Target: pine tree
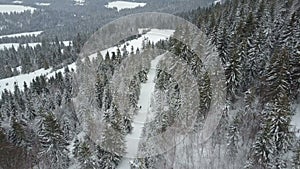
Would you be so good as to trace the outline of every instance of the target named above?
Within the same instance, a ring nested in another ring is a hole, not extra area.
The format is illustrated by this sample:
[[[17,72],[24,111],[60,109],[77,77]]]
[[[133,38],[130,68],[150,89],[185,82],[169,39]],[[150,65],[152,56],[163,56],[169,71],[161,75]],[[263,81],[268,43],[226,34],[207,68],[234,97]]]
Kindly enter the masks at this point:
[[[120,131],[115,129],[108,124],[107,124],[104,131],[102,140],[101,147],[99,145],[98,150],[99,166],[100,168],[115,169],[122,157],[122,156],[125,152],[125,148],[124,135]]]
[[[300,140],[297,140],[294,148],[293,153],[294,154],[292,158],[292,169],[299,169],[300,167]]]
[[[27,134],[25,130],[25,127],[27,126],[22,125],[20,121],[16,120],[18,119],[14,117],[12,119],[12,130],[9,136],[9,140],[17,146],[30,148],[28,146],[28,141],[26,135]]]
[[[227,94],[229,99],[233,101],[236,99],[240,85],[241,79],[241,58],[236,51],[233,51],[233,52],[228,64],[226,65],[225,70],[226,81],[227,89]]]
[[[266,87],[266,93],[265,95],[266,101],[274,101],[284,96],[284,95],[288,97],[288,99],[289,99],[291,92],[290,93],[291,85],[291,80],[290,65],[289,61],[290,61],[287,51],[284,49],[280,52],[276,51],[273,57],[272,58],[271,63],[266,76],[266,84],[265,89]]]
[[[62,169],[66,168],[68,164],[68,159],[66,145],[67,147],[67,142],[63,136],[63,133],[59,124],[53,113],[49,112],[44,115],[39,135],[41,146],[42,152],[41,150],[40,155],[45,158],[41,158],[51,164],[51,167]]]
[[[96,90],[96,99],[98,104],[98,108],[101,109],[102,109],[103,105],[104,90],[105,86],[105,83],[106,79],[105,81],[106,76],[102,76],[98,73],[97,72],[96,78],[96,82],[95,86]]]
[[[229,159],[233,164],[235,160],[236,159],[239,147],[238,143],[239,139],[239,127],[238,122],[239,124],[239,120],[237,117],[233,120],[233,124],[230,125],[228,129],[227,142],[227,155]]]
[[[96,163],[93,159],[93,155],[90,148],[89,144],[85,142],[81,143],[81,144],[79,148],[78,156],[78,160],[80,163],[81,169],[95,169],[97,168]]]

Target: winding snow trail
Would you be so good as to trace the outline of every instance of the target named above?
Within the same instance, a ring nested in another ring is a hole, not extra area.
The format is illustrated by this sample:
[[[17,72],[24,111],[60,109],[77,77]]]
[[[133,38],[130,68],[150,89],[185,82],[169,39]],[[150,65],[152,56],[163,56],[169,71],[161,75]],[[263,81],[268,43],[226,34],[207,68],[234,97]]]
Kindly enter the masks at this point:
[[[147,115],[149,115],[150,105],[152,93],[154,92],[155,82],[154,82],[156,74],[156,67],[159,62],[164,56],[164,54],[157,56],[156,58],[151,61],[151,66],[149,71],[147,75],[148,76],[148,80],[144,83],[141,84],[141,89],[138,104],[141,108],[136,115],[133,120],[133,128],[132,133],[128,134],[125,139],[126,141],[126,153],[117,168],[120,169],[130,169],[130,164],[129,162],[135,158],[137,154],[138,150],[138,147],[143,128],[147,118]]]

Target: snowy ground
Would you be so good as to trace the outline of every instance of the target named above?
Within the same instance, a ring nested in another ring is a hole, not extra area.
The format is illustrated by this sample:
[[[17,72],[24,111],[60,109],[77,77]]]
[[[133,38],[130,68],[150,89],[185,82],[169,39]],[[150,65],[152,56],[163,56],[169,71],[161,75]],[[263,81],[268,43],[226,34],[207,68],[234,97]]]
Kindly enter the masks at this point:
[[[17,1],[13,1],[12,3],[17,4],[22,4],[23,2],[24,1],[20,1],[16,0]]]
[[[76,5],[80,5],[81,6],[85,4],[85,0],[74,0],[75,4]]]
[[[26,32],[13,34],[5,35],[0,36],[0,38],[9,37],[7,38],[13,37],[17,37],[26,36],[27,34],[27,36],[31,35],[31,36],[35,35],[35,36],[39,35],[44,31],[35,31],[33,32]],[[1,6],[3,5],[0,5],[0,12],[1,10]]]
[[[42,6],[49,6],[51,4],[49,3],[38,2],[34,4],[37,4],[35,5]]]
[[[2,43],[4,44],[0,44],[0,50],[3,50],[6,46],[7,50],[8,48],[12,48],[12,45],[15,49],[19,47],[19,43]]]
[[[131,9],[139,7],[143,7],[147,4],[145,3],[132,2],[122,1],[112,1],[114,2],[109,2],[108,5],[105,5],[106,8],[116,8],[119,13],[120,10],[127,9]]]
[[[30,13],[32,13],[37,9],[29,6],[17,5],[0,5],[0,13],[10,13],[15,12],[20,13],[28,10],[32,12]],[[16,2],[21,2],[19,1],[13,1]]]
[[[134,51],[136,51],[137,48],[141,49],[142,47],[142,42],[146,40],[147,41],[148,41],[156,43],[161,40],[169,38],[175,31],[176,30],[160,29],[151,29],[151,30],[147,32],[147,33],[136,39],[131,40],[124,43],[120,45],[120,49],[121,47],[122,49],[125,44],[127,46],[127,50],[130,51],[132,46],[134,47]],[[111,52],[116,52],[118,47],[116,46],[115,46],[102,51],[101,52],[101,53],[104,58],[106,54],[108,51],[111,55]],[[146,29],[140,29],[139,32],[140,32]]]
[[[0,93],[5,89],[12,91],[14,91],[14,83],[17,82],[19,86],[20,89],[23,90],[23,85],[25,81],[27,84],[28,85],[35,77],[48,74],[50,73],[52,69],[46,69],[48,70],[42,69],[40,69],[33,72],[26,74],[20,74],[20,75],[0,80]]]
[[[125,139],[126,141],[126,154],[121,161],[117,168],[120,169],[130,169],[130,161],[134,158],[136,157],[138,151],[138,147],[140,139],[147,117],[150,112],[150,109],[151,97],[154,91],[155,83],[156,68],[160,60],[163,58],[164,54],[158,56],[153,60],[151,62],[151,67],[147,75],[148,76],[148,80],[146,82],[141,84],[141,89],[138,104],[141,108],[138,112],[138,114],[134,117],[133,122],[133,128],[132,133],[128,134]]]
[[[19,43],[2,43],[4,44],[0,44],[0,50],[2,50],[6,47],[7,49],[12,48],[13,45],[16,50],[19,48]],[[35,43],[28,43],[29,46],[34,48],[35,47],[39,44],[40,46],[41,44],[41,42],[37,42]],[[63,43],[65,46],[69,46],[71,42],[72,43],[71,41],[63,41]],[[25,47],[27,44],[21,44]]]
[[[300,137],[300,105],[297,105],[296,108],[296,114],[292,117],[292,121],[291,124],[293,125],[296,132],[297,137]]]

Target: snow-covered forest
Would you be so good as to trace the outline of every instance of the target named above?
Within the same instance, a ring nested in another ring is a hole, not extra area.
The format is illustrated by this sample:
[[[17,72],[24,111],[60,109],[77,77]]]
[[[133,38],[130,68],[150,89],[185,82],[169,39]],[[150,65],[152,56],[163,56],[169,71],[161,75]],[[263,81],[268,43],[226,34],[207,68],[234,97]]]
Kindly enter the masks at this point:
[[[6,78],[10,78],[15,81],[13,89],[4,89],[8,84],[1,84],[0,113],[0,169],[203,169],[300,169],[300,2],[296,0],[222,0],[211,2],[211,6],[179,11],[176,15],[186,19],[191,25],[164,18],[149,20],[156,24],[156,30],[147,27],[129,28],[133,21],[126,22],[119,28],[107,26],[108,33],[101,29],[78,32],[71,36],[49,36],[45,33],[42,37],[30,36],[0,38],[0,42],[20,44],[16,50],[14,46],[0,50],[0,81]],[[122,35],[126,34],[125,30],[138,31],[133,35],[114,44],[112,32]],[[99,31],[103,31],[100,46],[94,46],[90,44]],[[111,15],[108,20],[128,13],[124,10],[106,9],[121,13]],[[26,12],[12,15],[12,20],[33,15]],[[42,69],[50,71],[44,74],[31,73]],[[34,79],[29,83],[22,80],[28,76]],[[0,14],[0,18],[10,18],[9,14]],[[32,42],[39,43],[34,46],[25,45]],[[170,5],[168,10],[180,8]],[[143,25],[145,21],[141,21],[135,25]],[[100,24],[92,23],[94,29]],[[86,24],[95,18],[83,22]],[[63,40],[68,40],[69,44],[65,44]],[[213,125],[206,124],[217,121]],[[20,81],[19,76],[25,77]],[[124,32],[117,31],[124,28]],[[89,49],[96,48],[96,52]],[[67,29],[71,24],[61,30]]]

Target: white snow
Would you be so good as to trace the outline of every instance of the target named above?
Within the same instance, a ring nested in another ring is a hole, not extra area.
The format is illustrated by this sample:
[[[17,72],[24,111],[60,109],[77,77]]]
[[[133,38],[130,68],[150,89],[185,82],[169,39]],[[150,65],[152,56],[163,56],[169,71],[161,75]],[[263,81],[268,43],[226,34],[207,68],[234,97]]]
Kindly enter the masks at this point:
[[[36,5],[41,6],[49,6],[50,4],[51,3],[46,3],[39,2],[35,3]]]
[[[34,34],[36,36],[41,34],[43,31],[36,31],[32,32],[26,32],[13,34],[5,35],[0,36],[0,38],[9,37],[7,38],[14,37],[29,36],[29,35],[33,36]],[[1,8],[1,4],[0,6]]]
[[[17,1],[13,1],[12,3],[17,4],[22,4],[23,2],[24,1],[20,1],[16,0]]]
[[[80,5],[81,6],[85,4],[85,0],[74,0],[75,4],[76,5]]]
[[[16,70],[19,72],[23,71],[22,70],[22,66],[18,66],[17,68],[16,66]]]
[[[4,50],[5,46],[7,49],[12,48],[13,45],[16,50],[19,46],[19,43],[2,43],[4,44],[0,44],[0,50]]]
[[[32,12],[30,13],[32,13],[37,9],[29,6],[17,5],[0,5],[0,13],[10,13],[8,14],[15,12],[20,13],[28,10]]]
[[[127,51],[131,52],[131,48],[133,45],[134,49],[134,53],[135,52],[137,48],[142,49],[142,44],[144,40],[156,43],[161,40],[163,40],[169,38],[175,31],[176,30],[162,29],[151,29],[150,31],[140,37],[136,39],[131,40],[124,43],[119,46],[120,50],[122,49],[125,44],[127,47]],[[111,52],[116,52],[118,48],[119,47],[115,46],[102,51],[101,52],[101,53],[104,58],[106,54],[108,51],[111,56]],[[139,33],[142,30],[147,30],[145,29],[139,29]]]
[[[4,44],[0,44],[0,50],[4,50],[5,46],[7,49],[12,48],[13,45],[14,47],[17,51],[19,47],[19,43],[2,43]],[[41,45],[41,42],[34,42],[32,43],[28,43],[28,45],[29,46],[33,48],[37,46],[37,45]],[[65,45],[63,46],[67,46],[71,45],[72,47],[72,41],[63,41],[61,42]],[[27,44],[22,44],[23,47],[26,47],[27,45]]]
[[[156,68],[159,62],[164,56],[164,55],[165,54],[157,56],[154,60],[151,61],[151,66],[149,71],[147,75],[148,76],[148,80],[144,83],[141,84],[141,89],[138,104],[141,108],[138,112],[138,114],[134,117],[133,122],[133,128],[132,133],[128,134],[125,139],[126,141],[126,154],[121,161],[117,168],[120,169],[130,169],[130,160],[131,160],[137,156],[139,142],[141,137],[144,126],[144,124],[146,121],[147,117],[150,112],[150,108],[151,98],[154,91],[155,83]]]
[[[216,0],[214,1],[214,5],[215,5],[222,2],[220,1],[222,0]]]
[[[106,8],[116,8],[118,12],[119,11],[125,9],[131,9],[139,7],[143,7],[147,4],[145,3],[132,2],[122,1],[112,1],[114,2],[109,2],[108,5],[105,5]]]
[[[0,92],[4,91],[4,89],[11,90],[9,91],[14,91],[14,86],[15,82],[17,83],[21,91],[22,89],[23,91],[24,87],[23,85],[25,81],[28,84],[36,77],[38,76],[45,75],[51,72],[52,69],[46,69],[46,71],[44,68],[37,70],[33,72],[26,74],[21,74],[17,76],[12,77],[3,79],[0,80]]]
[[[72,41],[63,41],[63,44],[66,46],[72,46]]]
[[[291,123],[293,127],[294,125],[294,128],[296,132],[296,136],[299,137],[300,137],[300,105],[296,105],[296,109],[295,114],[292,118],[292,119]]]
[[[55,76],[56,73],[62,72],[63,74],[65,67],[60,69],[59,69],[48,74],[47,75],[46,77],[49,78],[53,76]],[[67,66],[69,70],[70,70],[74,69],[72,70],[76,71],[77,66],[76,68],[76,64],[74,61],[74,63],[67,65],[66,68]]]

